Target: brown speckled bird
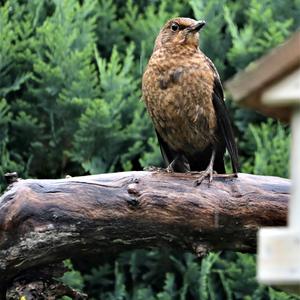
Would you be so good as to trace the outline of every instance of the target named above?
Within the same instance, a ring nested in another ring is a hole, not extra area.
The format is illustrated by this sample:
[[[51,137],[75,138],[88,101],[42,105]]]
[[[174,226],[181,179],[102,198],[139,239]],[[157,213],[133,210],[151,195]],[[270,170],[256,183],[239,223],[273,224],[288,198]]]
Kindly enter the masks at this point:
[[[227,110],[225,105],[223,91],[219,75],[211,60],[202,53],[199,48],[199,32],[204,25],[205,21],[198,21],[188,18],[175,18],[168,21],[161,30],[156,40],[153,52],[143,76],[142,88],[144,100],[155,127],[163,158],[170,171],[180,172],[191,171],[201,171],[201,176],[197,179],[196,184],[200,184],[204,178],[209,177],[209,181],[212,181],[214,171],[225,174],[224,157],[226,147],[231,158],[233,172],[237,173],[239,169],[237,148]]]

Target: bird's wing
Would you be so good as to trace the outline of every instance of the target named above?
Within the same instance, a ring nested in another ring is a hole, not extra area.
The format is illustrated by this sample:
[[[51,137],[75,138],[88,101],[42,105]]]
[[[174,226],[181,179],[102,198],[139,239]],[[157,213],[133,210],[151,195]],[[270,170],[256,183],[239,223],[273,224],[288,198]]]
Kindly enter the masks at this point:
[[[181,155],[179,157],[179,155],[176,151],[172,150],[162,138],[159,134],[157,130],[156,131],[156,132],[159,144],[163,159],[167,167],[168,166],[169,166],[172,161],[176,158],[176,162],[173,166],[173,171],[176,172],[185,172],[190,171],[189,165],[188,164],[185,158]]]
[[[222,137],[224,138],[225,144],[230,156],[232,165],[233,172],[236,173],[239,171],[239,163],[237,146],[235,140],[231,123],[229,116],[229,113],[225,104],[224,97],[223,89],[218,72],[212,62],[207,58],[210,66],[213,71],[215,76],[214,83],[212,99],[214,108],[216,113],[218,127],[221,132]]]

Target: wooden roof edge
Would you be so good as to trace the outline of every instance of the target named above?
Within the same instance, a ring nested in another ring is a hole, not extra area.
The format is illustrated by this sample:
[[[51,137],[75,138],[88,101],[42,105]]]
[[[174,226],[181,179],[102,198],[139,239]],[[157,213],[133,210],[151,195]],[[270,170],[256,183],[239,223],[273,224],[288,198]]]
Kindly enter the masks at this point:
[[[272,81],[276,80],[288,71],[293,70],[299,66],[300,66],[300,31],[296,31],[287,41],[273,49],[273,50],[259,59],[253,62],[243,71],[239,72],[232,78],[225,82],[225,86],[231,94],[235,101],[240,101],[265,86]]]

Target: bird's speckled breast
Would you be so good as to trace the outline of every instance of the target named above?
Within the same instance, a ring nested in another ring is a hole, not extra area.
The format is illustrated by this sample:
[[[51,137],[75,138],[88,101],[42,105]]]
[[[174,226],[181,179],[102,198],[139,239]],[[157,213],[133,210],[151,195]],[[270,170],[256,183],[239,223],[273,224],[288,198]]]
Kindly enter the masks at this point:
[[[203,150],[216,139],[215,135],[217,124],[212,99],[214,76],[207,63],[202,63],[206,57],[200,52],[189,53],[183,58],[175,55],[166,57],[163,52],[157,51],[152,56],[143,77],[143,97],[150,115],[156,129],[167,144],[176,151],[189,155]]]

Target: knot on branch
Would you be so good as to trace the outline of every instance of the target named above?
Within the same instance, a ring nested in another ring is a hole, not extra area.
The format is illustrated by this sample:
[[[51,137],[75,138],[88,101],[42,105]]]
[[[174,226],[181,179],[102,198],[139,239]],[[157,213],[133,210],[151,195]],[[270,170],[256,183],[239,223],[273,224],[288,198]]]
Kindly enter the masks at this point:
[[[135,207],[138,206],[139,202],[138,200],[139,192],[137,188],[140,181],[140,179],[139,178],[135,178],[131,181],[133,182],[129,184],[127,188],[127,191],[130,197],[127,199],[127,203],[130,205]]]

